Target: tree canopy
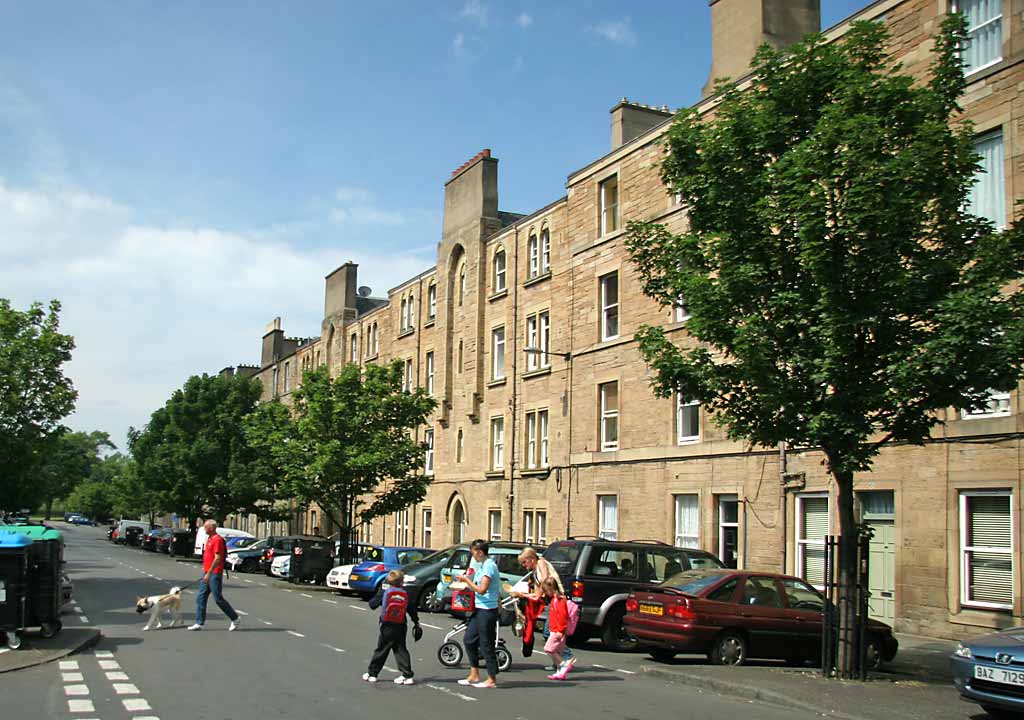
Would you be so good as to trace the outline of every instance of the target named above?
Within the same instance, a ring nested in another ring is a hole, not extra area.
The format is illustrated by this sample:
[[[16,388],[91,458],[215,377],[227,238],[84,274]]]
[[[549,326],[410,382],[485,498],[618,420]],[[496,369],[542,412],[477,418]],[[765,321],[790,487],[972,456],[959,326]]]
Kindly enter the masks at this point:
[[[54,501],[67,498],[76,487],[91,477],[95,469],[102,461],[102,453],[116,448],[104,431],[82,432],[59,431],[51,435],[38,446],[38,458],[34,464],[32,484],[35,493],[44,506],[45,519],[49,519]]]
[[[317,503],[340,530],[346,553],[354,531],[360,522],[403,509],[423,498],[431,478],[418,472],[424,465],[425,447],[412,439],[413,431],[425,423],[437,402],[420,387],[410,392],[402,390],[402,362],[396,362],[386,366],[371,364],[362,370],[356,365],[347,366],[333,380],[324,366],[306,372],[299,388],[292,395],[292,408],[276,401],[262,405],[246,424],[249,442],[267,453],[282,470],[288,493],[303,503]]]

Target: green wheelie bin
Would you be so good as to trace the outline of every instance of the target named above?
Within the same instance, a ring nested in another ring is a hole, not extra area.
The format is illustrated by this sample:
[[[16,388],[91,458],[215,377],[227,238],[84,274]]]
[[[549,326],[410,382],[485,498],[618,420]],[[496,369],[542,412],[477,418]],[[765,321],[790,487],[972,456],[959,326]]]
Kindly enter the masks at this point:
[[[25,627],[29,556],[32,540],[26,536],[9,529],[0,529],[0,632],[6,636],[7,645],[12,649],[21,647],[21,638],[19,634]]]

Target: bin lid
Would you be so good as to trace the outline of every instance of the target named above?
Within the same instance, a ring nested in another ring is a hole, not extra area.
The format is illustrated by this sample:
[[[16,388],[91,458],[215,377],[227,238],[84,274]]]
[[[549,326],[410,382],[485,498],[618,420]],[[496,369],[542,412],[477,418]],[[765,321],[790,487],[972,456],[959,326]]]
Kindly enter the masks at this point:
[[[17,548],[26,547],[32,545],[33,540],[25,535],[15,531],[14,529],[6,528],[0,528],[0,548]]]
[[[33,540],[56,540],[63,544],[63,536],[58,530],[42,525],[31,525],[27,526],[14,526],[8,529],[28,537]]]

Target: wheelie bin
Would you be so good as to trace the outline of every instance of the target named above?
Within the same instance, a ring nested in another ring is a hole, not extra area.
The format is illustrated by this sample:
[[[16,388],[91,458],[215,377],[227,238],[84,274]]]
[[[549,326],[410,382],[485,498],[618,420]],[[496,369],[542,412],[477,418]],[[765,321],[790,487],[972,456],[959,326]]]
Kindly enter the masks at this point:
[[[29,550],[32,545],[32,540],[26,536],[8,529],[2,529],[0,533],[0,632],[5,633],[7,645],[12,649],[21,647],[21,638],[19,634],[25,627],[27,586],[28,582]]]
[[[29,550],[28,589],[26,604],[26,627],[39,627],[41,636],[45,638],[53,637],[61,630],[62,624],[59,617],[61,604],[62,544],[58,538],[45,537],[35,540]]]

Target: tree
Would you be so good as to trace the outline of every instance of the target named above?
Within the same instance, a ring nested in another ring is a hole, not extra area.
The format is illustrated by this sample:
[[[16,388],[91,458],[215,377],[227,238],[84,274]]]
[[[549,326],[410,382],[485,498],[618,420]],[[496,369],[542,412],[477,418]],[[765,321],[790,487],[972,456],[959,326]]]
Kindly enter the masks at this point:
[[[259,380],[239,376],[227,377],[202,375],[190,377],[181,390],[175,391],[164,407],[155,411],[145,429],[129,432],[129,443],[136,465],[137,491],[155,492],[160,507],[188,518],[193,526],[199,517],[210,515],[221,522],[231,513],[250,512],[269,519],[281,517],[281,510],[276,506],[278,476],[274,467],[247,443],[243,430],[245,418],[256,409],[262,390]]]
[[[305,373],[301,386],[293,393],[294,405],[291,409],[276,401],[264,404],[248,421],[246,429],[250,443],[269,455],[282,470],[287,488],[301,502],[318,504],[340,531],[344,559],[350,558],[349,550],[357,524],[404,508],[423,499],[431,477],[416,473],[425,465],[425,446],[412,440],[412,431],[424,424],[437,403],[421,387],[409,392],[402,390],[403,364],[398,361],[387,366],[369,365],[363,370],[354,365],[346,366],[334,380],[324,366]]]
[[[70,360],[75,340],[70,336],[59,332],[60,302],[52,300],[46,312],[41,304],[35,303],[25,312],[13,308],[7,299],[0,298],[0,508],[35,507],[39,501],[34,485],[29,482],[33,458],[37,456],[40,444],[61,427],[60,423],[74,408],[77,394],[70,380],[64,376],[62,366]]]
[[[783,443],[821,451],[837,489],[840,524],[840,597],[853,585],[856,536],[853,489],[854,474],[868,470],[882,447],[893,441],[923,444],[945,408],[982,408],[991,390],[1016,387],[1024,356],[1024,316],[1020,286],[1024,261],[1024,244],[1017,224],[1003,232],[965,210],[978,165],[969,124],[957,120],[964,79],[957,48],[965,41],[963,18],[956,14],[943,22],[927,83],[916,83],[887,61],[883,27],[857,22],[842,40],[827,44],[820,35],[810,36],[785,54],[763,47],[755,57],[750,89],[722,86],[723,97],[712,119],[702,121],[693,110],[680,114],[668,134],[662,176],[670,191],[680,193],[688,211],[689,230],[677,235],[654,223],[631,223],[626,240],[648,296],[667,306],[682,301],[691,315],[686,325],[696,347],[677,348],[659,328],[646,327],[636,334],[641,353],[654,372],[653,385],[658,395],[699,399],[734,438],[769,447]],[[839,674],[855,672],[852,647],[843,646]],[[841,634],[855,622],[851,603],[840,604]]]
[[[101,463],[101,452],[116,449],[106,432],[96,431],[90,433],[80,432],[59,431],[52,434],[38,445],[39,459],[34,463],[33,486],[45,509],[45,519],[50,520],[54,501],[67,498],[76,487],[90,477],[97,465]]]

